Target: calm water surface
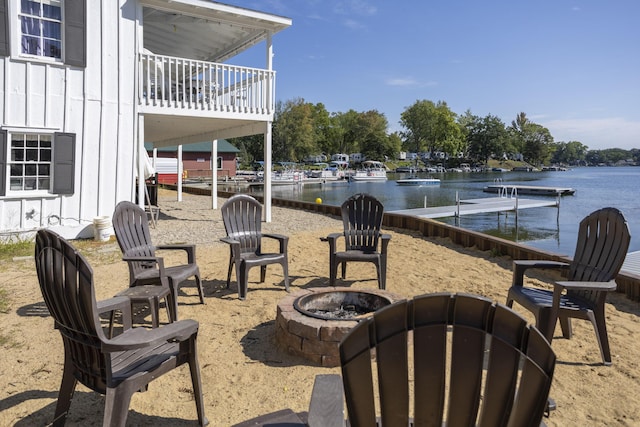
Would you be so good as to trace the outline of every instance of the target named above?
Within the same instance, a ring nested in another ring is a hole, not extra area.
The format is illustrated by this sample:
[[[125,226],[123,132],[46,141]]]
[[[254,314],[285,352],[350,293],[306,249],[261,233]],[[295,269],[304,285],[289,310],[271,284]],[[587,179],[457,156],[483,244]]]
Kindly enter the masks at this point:
[[[442,218],[437,220],[450,224],[496,236],[560,254],[573,255],[575,249],[577,228],[580,220],[593,211],[602,207],[611,206],[620,209],[628,221],[632,237],[629,251],[640,251],[640,167],[586,167],[557,172],[449,173],[431,175],[441,180],[440,186],[398,186],[395,181],[407,175],[391,173],[387,182],[356,182],[335,184],[273,187],[273,197],[314,202],[319,196],[325,204],[339,205],[352,194],[363,192],[370,193],[383,202],[386,211],[424,207],[426,198],[427,206],[455,205],[457,192],[461,199],[466,199],[496,196],[483,192],[483,188],[499,178],[506,184],[570,187],[577,190],[573,196],[563,196],[560,201],[560,208],[548,207],[519,210],[517,222],[515,212],[478,214],[463,216],[457,220],[453,218]],[[537,198],[527,195],[522,198]]]

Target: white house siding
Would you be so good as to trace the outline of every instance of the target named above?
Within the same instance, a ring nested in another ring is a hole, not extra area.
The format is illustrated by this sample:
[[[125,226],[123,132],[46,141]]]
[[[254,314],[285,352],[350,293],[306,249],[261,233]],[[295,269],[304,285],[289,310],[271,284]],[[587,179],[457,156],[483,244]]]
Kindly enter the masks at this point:
[[[56,229],[67,237],[89,237],[92,233],[91,226],[94,216],[111,215],[118,200],[132,200],[133,192],[136,112],[134,106],[135,61],[138,5],[133,1],[88,0],[86,33],[87,53],[86,68],[39,62],[26,62],[18,58],[0,57],[0,114],[3,129],[49,130],[76,134],[75,157],[75,186],[73,195],[28,194],[0,196],[0,239],[18,231],[32,231],[41,227],[60,224]],[[10,37],[16,37],[16,29],[10,29]]]

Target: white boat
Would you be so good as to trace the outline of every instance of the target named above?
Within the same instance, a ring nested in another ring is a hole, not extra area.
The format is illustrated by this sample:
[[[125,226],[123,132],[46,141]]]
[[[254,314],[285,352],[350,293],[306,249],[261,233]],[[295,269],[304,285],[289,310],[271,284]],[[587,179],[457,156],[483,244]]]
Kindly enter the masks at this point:
[[[400,179],[396,180],[397,185],[410,186],[436,185],[440,185],[440,179],[433,178],[427,177],[429,178],[409,177],[410,178]]]
[[[384,164],[380,162],[376,161],[365,161],[361,163],[364,168],[355,170],[348,178],[354,181],[386,181],[387,179],[386,168]]]

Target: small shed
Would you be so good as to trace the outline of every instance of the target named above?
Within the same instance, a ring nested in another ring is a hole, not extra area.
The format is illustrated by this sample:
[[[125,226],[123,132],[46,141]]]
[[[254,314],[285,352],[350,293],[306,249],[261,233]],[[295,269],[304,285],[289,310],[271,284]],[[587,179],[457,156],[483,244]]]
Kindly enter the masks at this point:
[[[212,142],[202,142],[182,145],[182,152],[183,179],[211,179],[213,167],[212,158]],[[235,177],[237,164],[236,159],[240,150],[224,139],[218,139],[218,157],[216,160],[217,177],[225,179],[227,177]],[[167,163],[167,159],[174,159],[177,166],[178,151],[177,146],[171,147],[162,147],[155,149],[155,154],[156,160],[163,164]],[[177,169],[173,172],[158,169],[158,183],[177,184]],[[145,143],[145,147],[152,159],[154,149],[153,145],[149,143]]]

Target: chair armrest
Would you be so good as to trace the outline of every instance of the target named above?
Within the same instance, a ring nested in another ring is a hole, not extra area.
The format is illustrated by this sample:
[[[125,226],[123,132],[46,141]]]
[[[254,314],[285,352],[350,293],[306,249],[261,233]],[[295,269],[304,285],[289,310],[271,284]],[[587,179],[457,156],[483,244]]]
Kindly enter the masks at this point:
[[[280,252],[281,254],[286,252],[288,244],[289,238],[289,237],[284,235],[272,233],[264,233],[263,232],[262,237],[272,239],[279,241],[280,245]]]
[[[343,388],[342,380],[339,374],[322,374],[316,375],[309,408],[308,423],[309,427],[341,426],[345,425],[344,409]]]
[[[565,262],[545,260],[513,260],[513,277],[512,286],[523,286],[523,277],[526,270],[534,268],[539,269],[569,269],[569,264]]]
[[[382,234],[380,235],[381,243],[381,254],[385,254],[387,251],[387,247],[391,239],[391,235],[389,234]]]
[[[336,251],[337,239],[341,237],[344,237],[344,233],[331,233],[325,238],[321,238],[322,241],[327,241],[329,244],[330,249],[330,253],[335,253]]]
[[[617,288],[617,284],[614,280],[604,282],[578,281],[561,281],[555,282],[558,286],[568,290],[572,290],[607,291],[615,291]]]
[[[176,342],[185,341],[197,333],[199,324],[196,320],[187,319],[174,322],[157,328],[151,329],[140,327],[133,328],[118,336],[102,343],[102,350],[106,352],[116,352],[137,349],[160,344],[164,342]]]
[[[156,249],[161,250],[184,250],[187,254],[189,264],[194,264],[196,256],[195,255],[196,246],[193,244],[172,244],[170,245],[164,245],[156,246]]]
[[[131,302],[129,298],[122,296],[120,297],[115,297],[99,301],[96,302],[98,314],[99,315],[110,312],[117,311],[121,311],[122,315],[123,330],[125,331],[131,329],[132,325],[132,321]]]

